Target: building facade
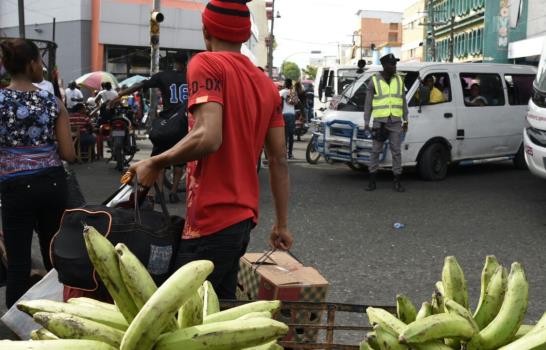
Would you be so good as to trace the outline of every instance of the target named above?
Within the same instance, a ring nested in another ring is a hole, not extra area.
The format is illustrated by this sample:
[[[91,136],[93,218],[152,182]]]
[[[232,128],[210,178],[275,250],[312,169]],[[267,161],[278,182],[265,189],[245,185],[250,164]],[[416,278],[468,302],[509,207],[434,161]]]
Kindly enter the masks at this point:
[[[427,14],[427,61],[484,62],[509,63],[508,51],[509,43],[526,38],[527,26],[528,0],[431,0],[426,3]]]
[[[112,73],[120,80],[137,74],[146,76],[150,76],[150,31],[149,26],[151,7],[151,0],[49,0],[32,2],[25,7],[26,37],[33,39],[51,40],[57,42],[57,65],[64,80],[69,81],[91,71],[104,70]],[[163,0],[161,10],[166,19],[161,23],[160,50],[160,69],[165,70],[172,67],[175,54],[183,52],[188,58],[205,49],[202,32],[201,13],[208,0]],[[16,2],[0,1],[0,37],[17,37],[19,34]],[[248,56],[256,63],[263,56],[257,19],[265,21],[265,4],[262,9],[257,2],[253,8],[264,13],[252,12],[253,25],[251,38],[243,47],[242,52]]]
[[[253,22],[253,38],[248,44],[249,50],[254,57],[254,63],[258,66],[263,67],[267,67],[267,46],[266,41],[269,32],[266,8],[266,0],[253,0],[247,4],[250,10]]]
[[[392,52],[400,56],[400,49],[402,45],[402,12],[374,11],[361,10],[357,12],[358,19],[358,29],[355,33],[353,61],[363,58],[367,61],[375,64],[379,63],[378,59],[381,55]]]
[[[424,61],[424,43],[426,30],[425,23],[426,19],[425,8],[425,0],[419,0],[410,6],[404,11],[402,21],[402,37],[401,58],[401,62],[420,62]]]
[[[528,0],[527,36],[527,39],[516,41],[509,43],[508,54],[508,58],[514,62],[525,63],[538,63],[543,44],[546,38],[546,2],[543,0]]]

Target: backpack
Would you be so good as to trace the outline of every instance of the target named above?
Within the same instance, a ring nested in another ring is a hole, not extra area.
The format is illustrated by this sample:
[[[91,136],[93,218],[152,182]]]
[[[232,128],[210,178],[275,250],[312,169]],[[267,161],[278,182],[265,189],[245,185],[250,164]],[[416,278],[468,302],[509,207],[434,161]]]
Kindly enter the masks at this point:
[[[300,102],[299,98],[294,90],[290,90],[286,100],[287,103],[294,106],[299,104]]]

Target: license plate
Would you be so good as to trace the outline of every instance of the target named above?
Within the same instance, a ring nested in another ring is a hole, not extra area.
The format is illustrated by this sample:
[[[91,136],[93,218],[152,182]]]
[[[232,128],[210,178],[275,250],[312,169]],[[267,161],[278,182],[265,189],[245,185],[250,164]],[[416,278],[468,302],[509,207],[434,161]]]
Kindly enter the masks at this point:
[[[117,137],[121,136],[125,136],[125,131],[123,130],[113,130],[112,132],[112,136]]]

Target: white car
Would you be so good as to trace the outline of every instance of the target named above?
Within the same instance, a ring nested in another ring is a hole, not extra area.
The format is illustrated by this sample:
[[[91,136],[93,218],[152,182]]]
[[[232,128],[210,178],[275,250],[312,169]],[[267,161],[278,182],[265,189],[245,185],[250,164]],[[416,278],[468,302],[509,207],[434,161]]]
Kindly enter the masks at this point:
[[[469,164],[512,159],[518,167],[525,167],[521,131],[525,125],[525,117],[533,80],[536,74],[536,68],[530,66],[491,64],[416,63],[398,65],[398,71],[404,78],[409,114],[409,129],[402,143],[402,165],[406,167],[416,167],[421,177],[426,180],[440,180],[446,178],[449,163]],[[326,111],[322,126],[316,134],[316,147],[326,160],[345,162],[352,168],[362,168],[368,164],[372,141],[364,131],[363,114],[367,80],[381,69],[374,66],[344,91],[335,109]],[[431,105],[428,100],[428,90],[424,89],[422,81],[430,75],[434,78],[435,86],[443,94],[443,100]],[[380,168],[389,168],[393,164],[387,142],[380,163]],[[479,97],[484,106],[470,106],[468,101]]]
[[[527,114],[527,120],[530,126],[523,131],[525,150],[525,159],[530,171],[539,177],[546,178],[546,40],[545,40],[539,66],[538,73],[533,85],[533,94],[529,104],[529,111]]]

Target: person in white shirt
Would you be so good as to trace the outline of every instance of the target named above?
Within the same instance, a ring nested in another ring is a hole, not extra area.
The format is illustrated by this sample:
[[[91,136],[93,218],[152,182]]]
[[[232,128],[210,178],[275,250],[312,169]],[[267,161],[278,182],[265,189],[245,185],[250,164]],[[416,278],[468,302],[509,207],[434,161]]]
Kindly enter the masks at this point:
[[[291,79],[287,78],[285,81],[284,88],[279,93],[282,99],[283,104],[283,108],[282,112],[284,117],[285,125],[285,135],[287,144],[288,156],[289,159],[293,159],[293,146],[294,142],[295,122],[295,105],[298,103],[293,100],[297,99],[297,95],[295,93],[292,89],[293,83]]]
[[[45,77],[47,74],[47,70],[44,66],[43,70],[43,74],[44,78],[41,82],[37,83],[33,83],[33,85],[37,87],[41,90],[43,90],[47,91],[53,95],[55,95],[53,84],[49,81],[45,79]]]
[[[103,90],[100,91],[97,95],[95,99],[95,103],[100,104],[105,103],[118,97],[118,93],[112,88],[112,84],[110,82],[106,82],[105,81]]]
[[[75,81],[72,81],[69,85],[65,92],[66,105],[69,111],[70,111],[79,103],[83,102],[83,95],[81,91],[77,88],[77,85]]]

